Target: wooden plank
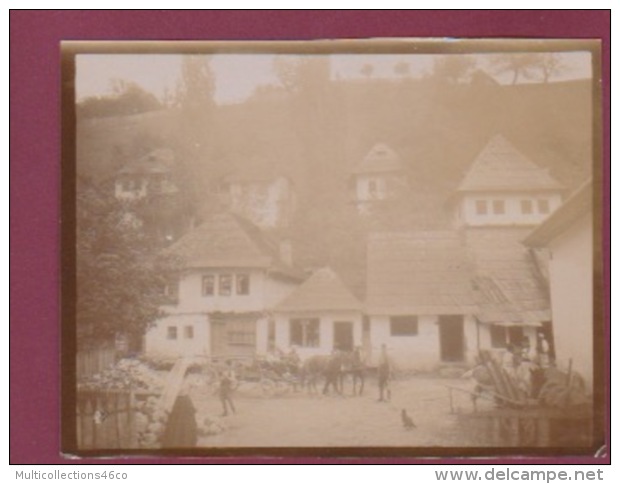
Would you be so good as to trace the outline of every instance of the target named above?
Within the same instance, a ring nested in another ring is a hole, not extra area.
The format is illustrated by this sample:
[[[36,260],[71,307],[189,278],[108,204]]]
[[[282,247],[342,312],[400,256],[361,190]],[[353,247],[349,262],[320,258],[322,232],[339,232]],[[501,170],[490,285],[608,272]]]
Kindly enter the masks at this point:
[[[160,400],[160,408],[167,412],[170,412],[179,393],[180,393],[184,378],[188,368],[190,360],[186,358],[178,359],[169,374]]]

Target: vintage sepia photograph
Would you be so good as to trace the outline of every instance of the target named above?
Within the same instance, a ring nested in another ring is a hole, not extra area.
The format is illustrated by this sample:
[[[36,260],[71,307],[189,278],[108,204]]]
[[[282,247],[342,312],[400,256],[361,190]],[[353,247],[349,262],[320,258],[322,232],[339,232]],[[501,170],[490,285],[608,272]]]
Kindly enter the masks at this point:
[[[188,455],[343,455],[593,455],[604,442],[602,357],[606,347],[602,306],[600,195],[601,183],[600,57],[598,42],[587,40],[380,40],[292,42],[63,42],[63,329],[63,452],[74,455]]]

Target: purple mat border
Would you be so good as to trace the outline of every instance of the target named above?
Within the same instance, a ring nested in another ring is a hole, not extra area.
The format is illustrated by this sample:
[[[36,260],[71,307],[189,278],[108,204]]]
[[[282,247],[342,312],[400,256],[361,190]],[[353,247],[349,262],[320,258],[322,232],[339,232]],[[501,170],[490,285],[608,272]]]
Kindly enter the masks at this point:
[[[10,14],[10,320],[10,464],[143,463],[241,463],[256,462],[319,463],[327,460],[314,458],[261,459],[253,458],[137,458],[67,460],[60,455],[60,353],[59,294],[60,76],[60,40],[276,40],[393,37],[521,37],[602,39],[603,78],[603,191],[605,295],[609,302],[610,218],[610,12],[606,10],[517,10],[299,11],[82,11],[28,11],[12,10]],[[536,463],[609,463],[609,458],[595,461],[590,458],[542,458]],[[410,463],[420,460],[411,458],[364,458],[365,463]],[[501,458],[491,461],[516,463],[520,460]],[[361,461],[357,459],[338,459],[343,463]],[[433,461],[463,463],[461,459]]]

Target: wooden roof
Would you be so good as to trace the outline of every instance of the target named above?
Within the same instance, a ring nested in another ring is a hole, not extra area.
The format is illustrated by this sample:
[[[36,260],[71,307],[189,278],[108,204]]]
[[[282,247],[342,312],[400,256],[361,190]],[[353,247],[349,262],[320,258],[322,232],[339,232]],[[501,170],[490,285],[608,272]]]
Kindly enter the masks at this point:
[[[367,309],[370,314],[404,315],[409,314],[473,314],[476,309],[476,301],[471,282],[473,277],[472,266],[465,247],[455,231],[434,231],[403,233],[378,234],[371,237],[368,242]]]
[[[517,228],[511,230],[491,228],[473,228],[466,231],[466,242],[475,264],[475,275],[474,282],[479,309],[477,315],[479,320],[486,323],[521,324],[530,324],[535,325],[551,319],[550,306],[547,285],[535,258],[520,242],[527,229]]]
[[[361,303],[348,289],[337,274],[331,268],[322,268],[313,273],[309,278],[275,308],[276,311],[291,312],[305,312],[335,310],[333,311],[352,310],[361,311],[362,307]]]
[[[584,183],[555,211],[549,216],[531,233],[524,240],[524,244],[533,247],[544,247],[570,227],[576,220],[585,215],[592,212],[593,203],[592,178]]]
[[[562,189],[561,185],[544,169],[535,164],[519,151],[503,135],[497,135],[491,139],[474,160],[473,164],[458,188],[459,192],[484,191],[546,191],[550,190],[557,191]]]
[[[298,280],[302,278],[301,273],[294,268],[283,263],[279,256],[279,248],[276,242],[270,239],[257,227],[247,220],[237,215],[229,213],[219,213],[212,216],[199,226],[181,238],[164,251],[168,254],[179,257],[187,268],[264,268],[273,272],[292,277]]]

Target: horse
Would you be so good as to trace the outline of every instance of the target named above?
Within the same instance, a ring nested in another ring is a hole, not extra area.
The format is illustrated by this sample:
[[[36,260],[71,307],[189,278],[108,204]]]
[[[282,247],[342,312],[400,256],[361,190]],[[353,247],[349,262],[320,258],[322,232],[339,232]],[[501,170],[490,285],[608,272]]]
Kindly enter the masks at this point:
[[[352,378],[353,388],[353,395],[362,395],[365,383],[366,366],[361,349],[359,347],[349,352],[342,352],[340,357],[342,365],[341,384],[341,388],[343,383],[345,375],[349,374]],[[360,384],[359,391],[359,394],[357,390],[357,386],[358,380]]]
[[[317,383],[322,375],[325,375],[330,361],[333,355],[313,355],[303,361],[300,372],[301,380],[303,385],[309,393],[318,393]]]

